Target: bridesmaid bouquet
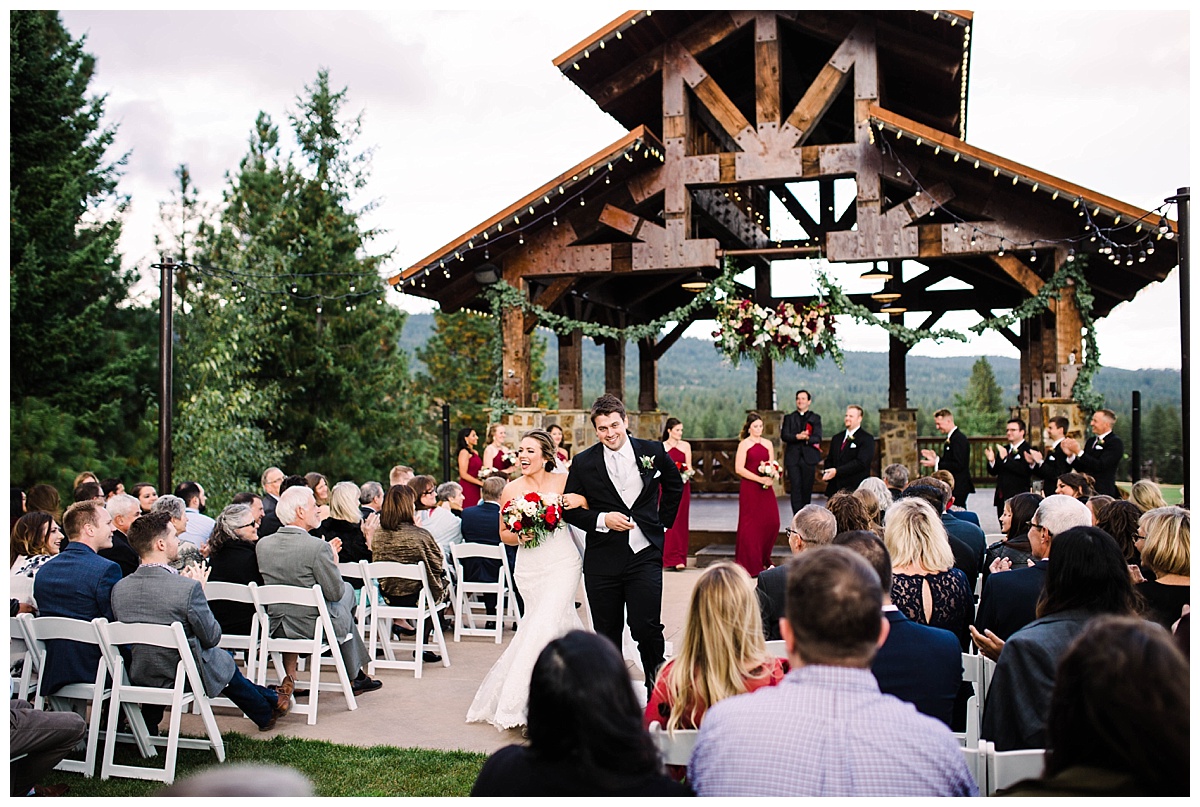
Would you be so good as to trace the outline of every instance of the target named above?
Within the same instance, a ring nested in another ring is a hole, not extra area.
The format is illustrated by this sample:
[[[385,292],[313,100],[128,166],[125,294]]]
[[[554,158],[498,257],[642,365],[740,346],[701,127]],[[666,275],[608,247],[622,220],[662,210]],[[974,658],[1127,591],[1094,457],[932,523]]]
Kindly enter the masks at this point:
[[[686,463],[681,461],[676,461],[675,464],[684,482],[688,484],[695,475],[696,471]]]
[[[529,492],[520,497],[512,499],[505,503],[501,515],[505,527],[517,535],[522,545],[528,548],[535,548],[553,533],[560,523],[563,509],[561,496],[553,493],[541,494],[534,492]]]
[[[516,465],[518,456],[515,449],[505,448],[500,450],[500,455],[507,469]]]
[[[483,466],[478,470],[477,477],[481,480],[485,480],[490,477],[501,472],[496,468],[489,466]]]
[[[773,480],[778,480],[782,473],[782,469],[778,462],[771,460],[761,462],[758,468],[758,474],[764,476],[768,477]],[[764,489],[771,486],[764,484]]]

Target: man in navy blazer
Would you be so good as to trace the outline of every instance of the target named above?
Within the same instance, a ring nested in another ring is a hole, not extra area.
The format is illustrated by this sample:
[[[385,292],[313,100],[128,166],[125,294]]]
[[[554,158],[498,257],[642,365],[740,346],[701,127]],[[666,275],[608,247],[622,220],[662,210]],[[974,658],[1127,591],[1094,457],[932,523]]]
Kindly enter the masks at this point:
[[[478,505],[463,509],[461,516],[461,530],[464,543],[476,543],[494,545],[501,545],[500,530],[500,496],[507,482],[503,476],[491,476],[484,480],[481,490],[481,500]],[[474,557],[462,559],[464,578],[469,581],[484,582],[497,582],[500,569],[500,561]],[[515,570],[517,547],[504,545],[508,559],[510,570]],[[495,595],[485,594],[484,599],[489,615],[495,613]],[[518,607],[523,613],[523,602],[514,585],[514,593],[517,597]]]
[[[956,696],[962,681],[961,652],[957,638],[950,631],[919,624],[907,618],[890,600],[891,559],[884,543],[873,533],[866,531],[847,531],[835,537],[832,544],[844,546],[861,554],[879,575],[883,592],[883,609],[890,628],[886,641],[877,652],[871,668],[881,691],[913,704],[921,712],[951,725]]]
[[[1073,497],[1057,494],[1048,497],[1040,504],[1031,521],[1029,536],[1031,552],[1036,561],[1034,565],[1011,570],[1011,561],[1005,558],[997,559],[982,591],[979,606],[971,632],[976,644],[985,649],[987,631],[1006,641],[1014,633],[1037,618],[1036,607],[1044,585],[1049,555],[1054,536],[1075,526],[1091,526],[1090,512],[1086,506]]]
[[[123,578],[118,564],[99,556],[98,552],[112,547],[113,521],[101,500],[88,500],[71,505],[64,514],[63,525],[70,542],[64,545],[59,554],[42,566],[34,580],[34,594],[41,616],[58,616],[89,621],[99,616],[112,620],[111,593],[113,586]],[[41,688],[44,695],[52,694],[66,684],[94,682],[101,654],[99,647],[66,640],[46,641],[46,664],[41,673]]]

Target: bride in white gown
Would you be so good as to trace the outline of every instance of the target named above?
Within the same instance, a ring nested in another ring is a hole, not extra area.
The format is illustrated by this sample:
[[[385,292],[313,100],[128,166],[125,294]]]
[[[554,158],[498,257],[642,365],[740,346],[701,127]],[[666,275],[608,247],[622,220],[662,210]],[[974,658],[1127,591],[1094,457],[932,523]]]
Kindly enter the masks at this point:
[[[538,657],[547,644],[570,631],[582,627],[573,605],[581,575],[583,561],[563,521],[554,532],[535,547],[529,548],[501,524],[501,537],[505,543],[518,545],[514,578],[524,600],[524,614],[518,631],[506,650],[485,677],[467,713],[467,722],[487,722],[502,730],[526,724],[526,711],[531,673]],[[552,473],[555,466],[554,445],[549,434],[540,429],[523,434],[518,450],[518,466],[522,476],[506,485],[501,497],[501,505],[528,492],[562,494],[567,475]],[[567,494],[562,505],[566,508],[586,507],[586,500],[577,494]]]

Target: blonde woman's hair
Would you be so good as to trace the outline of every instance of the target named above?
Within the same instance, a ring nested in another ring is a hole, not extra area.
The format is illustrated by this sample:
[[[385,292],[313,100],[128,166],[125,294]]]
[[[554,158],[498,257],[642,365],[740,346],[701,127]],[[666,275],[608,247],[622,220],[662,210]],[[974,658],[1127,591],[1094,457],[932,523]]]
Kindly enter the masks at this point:
[[[1159,576],[1174,574],[1190,577],[1190,514],[1186,509],[1175,506],[1165,506],[1150,510],[1142,515],[1139,522],[1147,537],[1141,551],[1141,560]]]
[[[358,524],[362,519],[361,512],[359,508],[360,488],[353,481],[342,481],[335,485],[330,494],[330,517]]]
[[[1130,498],[1139,508],[1144,513],[1157,508],[1167,507],[1167,503],[1163,497],[1159,485],[1149,480],[1139,480],[1133,483]]]
[[[691,594],[681,648],[667,675],[667,692],[671,710],[665,726],[668,731],[697,726],[696,716],[723,699],[747,692],[746,679],[771,662],[763,637],[761,617],[753,581],[741,566],[728,562],[720,562],[708,567],[701,575]]]
[[[954,565],[954,558],[945,529],[931,505],[920,498],[911,497],[902,499],[892,504],[885,513],[884,541],[892,560],[893,568],[917,564],[934,573],[946,571]]]
[[[496,422],[488,425],[487,432],[486,443],[490,445],[493,441],[495,433],[497,429],[504,428],[504,424]]]

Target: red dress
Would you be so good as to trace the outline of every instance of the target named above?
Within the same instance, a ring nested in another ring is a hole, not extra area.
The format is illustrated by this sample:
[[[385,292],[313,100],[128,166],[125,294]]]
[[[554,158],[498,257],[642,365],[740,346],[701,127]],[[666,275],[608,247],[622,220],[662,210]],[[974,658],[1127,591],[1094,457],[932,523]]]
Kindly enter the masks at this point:
[[[735,561],[744,567],[752,577],[757,577],[762,570],[770,566],[772,551],[780,531],[779,511],[773,486],[764,488],[761,483],[741,478],[739,494],[739,516],[736,539]],[[757,474],[759,465],[770,459],[770,450],[757,442],[746,451],[746,470]]]
[[[458,480],[463,489],[464,497],[464,508],[478,505],[481,498],[481,487],[460,477]],[[476,453],[472,452],[468,462],[467,474],[477,479],[483,463],[480,455]]]
[[[664,534],[663,563],[663,568],[673,568],[679,565],[686,565],[690,538],[689,531],[690,482],[685,482],[679,508],[673,526]],[[682,451],[676,447],[672,447],[667,451],[668,455],[677,465],[685,462],[686,457]]]

